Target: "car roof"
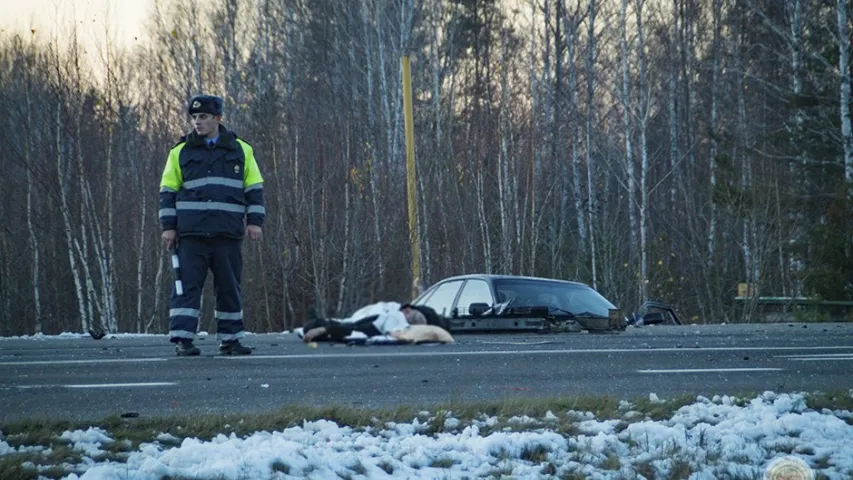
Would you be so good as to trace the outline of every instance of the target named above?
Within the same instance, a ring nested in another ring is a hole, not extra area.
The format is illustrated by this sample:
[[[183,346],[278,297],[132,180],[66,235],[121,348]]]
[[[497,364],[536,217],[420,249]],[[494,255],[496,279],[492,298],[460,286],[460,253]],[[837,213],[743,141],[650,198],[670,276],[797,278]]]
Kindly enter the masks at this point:
[[[454,280],[474,279],[491,280],[521,280],[542,281],[555,282],[583,286],[589,286],[580,282],[557,279],[531,276],[508,275],[490,274],[466,274],[457,276],[447,277],[442,279],[436,283]]]

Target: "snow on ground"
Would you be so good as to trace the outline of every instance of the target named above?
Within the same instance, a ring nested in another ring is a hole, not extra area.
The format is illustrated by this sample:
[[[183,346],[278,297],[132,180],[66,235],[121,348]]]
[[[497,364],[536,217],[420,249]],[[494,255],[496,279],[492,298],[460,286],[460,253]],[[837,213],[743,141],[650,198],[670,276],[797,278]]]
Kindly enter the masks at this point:
[[[14,336],[8,336],[0,337],[0,341],[5,340],[18,340],[22,339],[35,340],[75,340],[83,338],[91,338],[90,334],[86,333],[70,332],[64,332],[54,335],[41,334]],[[124,333],[117,333],[113,334],[109,333],[103,338],[136,338],[165,337],[165,334]],[[208,332],[199,332],[199,336],[206,336]]]
[[[62,437],[84,455],[84,462],[69,469],[65,480],[115,479],[156,480],[169,476],[184,479],[242,479],[419,478],[430,479],[499,478],[530,479],[571,477],[596,479],[677,478],[705,479],[732,478],[813,478],[817,472],[832,480],[853,478],[853,425],[847,423],[853,416],[852,412],[808,409],[804,395],[767,392],[746,402],[728,396],[698,397],[694,403],[680,408],[671,418],[661,421],[646,420],[625,400],[619,407],[623,420],[598,419],[590,412],[548,412],[543,418],[517,417],[504,421],[485,415],[465,426],[449,412],[440,412],[444,419],[442,433],[431,434],[436,418],[424,412],[407,423],[388,423],[379,428],[354,429],[325,420],[312,421],[281,431],[262,431],[243,438],[223,433],[209,441],[160,433],[152,443],[143,443],[122,462],[94,460],[113,439],[99,427],[63,433]],[[569,416],[575,419],[578,430],[571,432],[554,428]],[[0,456],[15,452],[0,432]]]
[[[5,340],[19,340],[23,339],[32,340],[75,340],[83,338],[91,338],[91,335],[87,333],[71,332],[64,332],[54,335],[43,334],[12,336],[6,336],[0,337],[0,341]],[[151,338],[168,338],[167,334],[159,333],[155,334],[143,333],[107,333],[103,339]],[[204,338],[210,335],[207,331],[199,331],[196,335],[200,338]],[[245,332],[246,336],[257,335],[269,335],[265,333],[261,334],[250,332]],[[288,334],[292,332],[285,331],[283,332],[278,332],[278,334]]]

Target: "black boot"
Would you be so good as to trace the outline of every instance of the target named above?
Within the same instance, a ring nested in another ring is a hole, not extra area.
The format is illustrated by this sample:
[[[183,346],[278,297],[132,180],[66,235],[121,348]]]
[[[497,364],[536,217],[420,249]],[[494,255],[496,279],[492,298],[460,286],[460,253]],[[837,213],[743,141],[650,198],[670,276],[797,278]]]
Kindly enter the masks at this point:
[[[193,344],[192,340],[182,340],[177,342],[175,348],[177,356],[196,356],[200,355],[200,349]]]
[[[221,355],[250,355],[252,352],[252,348],[243,345],[237,340],[230,341],[223,341],[220,343],[219,350]]]

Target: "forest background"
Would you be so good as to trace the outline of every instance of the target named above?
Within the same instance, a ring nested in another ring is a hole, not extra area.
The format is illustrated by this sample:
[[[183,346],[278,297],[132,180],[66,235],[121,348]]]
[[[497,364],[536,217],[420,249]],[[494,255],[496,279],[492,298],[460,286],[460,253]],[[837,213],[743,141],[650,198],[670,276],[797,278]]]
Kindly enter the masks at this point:
[[[409,300],[413,281],[407,210],[401,57],[409,55],[412,64],[422,289],[446,276],[467,273],[521,274],[576,280],[592,285],[628,313],[646,298],[672,303],[685,320],[701,323],[752,321],[751,309],[734,300],[740,283],[750,283],[754,295],[853,300],[853,133],[851,129],[851,2],[844,0],[253,0],[181,1],[157,0],[142,21],[145,39],[122,45],[108,22],[72,22],[50,31],[0,31],[0,142],[3,170],[0,180],[0,335],[83,331],[95,324],[113,332],[165,332],[172,270],[159,238],[158,185],[168,150],[190,129],[185,104],[196,92],[222,95],[226,102],[224,123],[253,145],[265,178],[267,214],[263,243],[245,243],[244,293],[248,330],[279,331],[300,325],[306,308],[316,304],[325,312],[347,312],[374,300]],[[208,283],[202,329],[212,322],[211,287]],[[85,34],[101,38],[96,49],[81,39]]]

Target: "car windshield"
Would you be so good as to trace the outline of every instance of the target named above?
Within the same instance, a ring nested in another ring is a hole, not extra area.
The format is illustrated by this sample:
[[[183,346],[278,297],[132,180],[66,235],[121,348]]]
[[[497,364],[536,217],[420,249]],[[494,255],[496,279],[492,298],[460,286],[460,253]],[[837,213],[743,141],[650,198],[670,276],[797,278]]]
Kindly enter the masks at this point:
[[[508,308],[517,307],[546,306],[576,315],[608,317],[610,309],[616,308],[612,303],[593,289],[585,285],[542,280],[524,279],[496,279],[494,283],[497,304],[506,304]]]

